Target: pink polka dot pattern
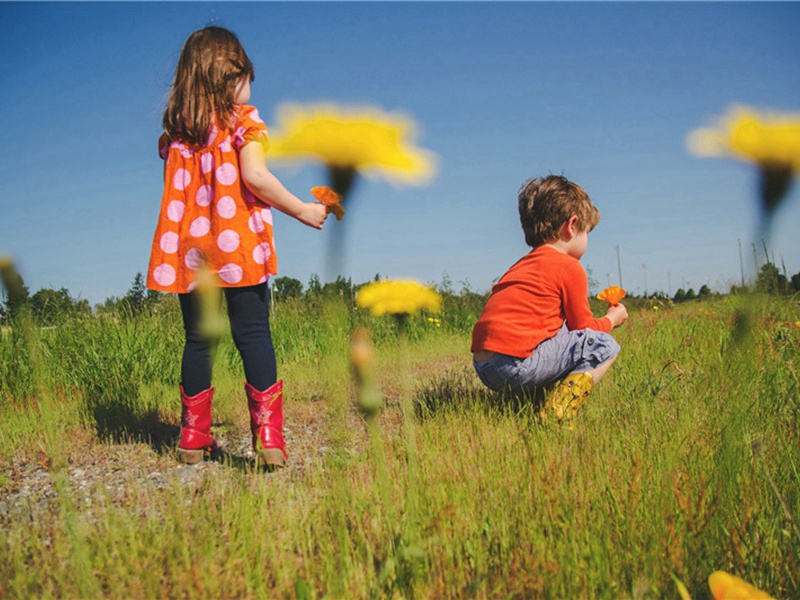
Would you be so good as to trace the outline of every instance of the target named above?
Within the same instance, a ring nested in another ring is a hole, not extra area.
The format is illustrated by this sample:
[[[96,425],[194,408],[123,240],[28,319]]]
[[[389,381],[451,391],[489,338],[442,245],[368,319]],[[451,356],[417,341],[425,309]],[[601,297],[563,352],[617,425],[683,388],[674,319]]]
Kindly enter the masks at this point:
[[[172,200],[167,206],[166,213],[169,220],[177,223],[181,221],[183,217],[185,210],[185,204],[177,200]]]
[[[253,212],[250,216],[248,220],[248,226],[251,231],[255,233],[259,233],[265,229],[265,226],[262,218],[260,212]]]
[[[215,173],[217,181],[221,184],[227,186],[233,185],[236,181],[237,177],[237,170],[235,165],[231,163],[224,163],[216,169]]]
[[[235,284],[240,282],[243,277],[243,270],[239,265],[232,263],[221,266],[218,272],[219,277],[226,283]]]
[[[204,207],[209,206],[213,200],[214,196],[213,188],[209,185],[203,185],[199,187],[195,196],[195,200],[198,205]]]
[[[229,196],[224,196],[218,201],[217,206],[217,211],[220,216],[226,219],[230,219],[234,217],[236,213],[236,204],[233,198]]]
[[[174,268],[167,264],[162,264],[154,269],[152,273],[154,279],[159,285],[168,286],[174,283],[176,278],[176,272]]]
[[[253,141],[264,142],[268,141],[266,128],[253,106],[235,106],[231,128],[212,127],[207,145],[200,148],[169,139],[165,133],[159,140],[159,155],[166,160],[165,182],[158,222],[151,247],[147,286],[151,289],[173,293],[186,293],[194,288],[197,271],[203,265],[216,276],[217,284],[224,287],[252,286],[267,281],[271,274],[277,273],[277,258],[274,241],[272,215],[268,205],[256,197],[247,189],[239,170],[239,150]]]
[[[210,220],[205,217],[199,217],[193,221],[190,226],[189,232],[192,237],[201,237],[209,233],[210,229]]]
[[[264,264],[271,255],[271,249],[268,243],[260,243],[253,251],[253,259],[256,263],[260,264]]]
[[[233,252],[239,247],[240,241],[239,234],[232,230],[225,230],[218,235],[217,242],[218,247],[224,252]]]
[[[173,254],[178,251],[179,243],[179,237],[176,233],[172,232],[165,232],[161,237],[160,242],[160,246],[163,251],[167,254]]]
[[[191,180],[191,175],[189,171],[181,168],[176,171],[173,177],[173,187],[177,190],[181,191],[187,188]]]
[[[205,263],[205,257],[202,251],[197,248],[192,248],[186,253],[185,257],[184,262],[187,267],[192,270],[196,270]]]

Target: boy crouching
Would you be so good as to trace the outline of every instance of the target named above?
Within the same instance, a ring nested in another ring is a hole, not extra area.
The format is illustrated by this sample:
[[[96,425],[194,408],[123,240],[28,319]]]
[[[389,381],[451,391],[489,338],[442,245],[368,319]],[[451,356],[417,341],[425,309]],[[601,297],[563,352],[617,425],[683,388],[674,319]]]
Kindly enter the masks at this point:
[[[496,391],[507,389],[515,393],[528,392],[559,382],[548,395],[542,413],[543,419],[551,415],[559,422],[574,417],[593,386],[605,375],[621,348],[608,332],[625,322],[628,315],[624,304],[610,306],[605,316],[599,319],[593,317],[588,301],[588,278],[579,261],[588,247],[588,235],[599,221],[601,215],[582,188],[564,177],[552,175],[525,181],[518,195],[519,214],[526,241],[533,249],[512,266],[494,286],[482,314],[474,327],[472,341],[473,364],[480,379],[489,388]]]

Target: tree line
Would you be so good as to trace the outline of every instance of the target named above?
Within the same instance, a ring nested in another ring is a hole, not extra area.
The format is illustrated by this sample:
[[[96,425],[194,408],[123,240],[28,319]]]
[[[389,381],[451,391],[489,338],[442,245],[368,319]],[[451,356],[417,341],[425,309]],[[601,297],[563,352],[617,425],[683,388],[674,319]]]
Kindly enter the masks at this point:
[[[0,323],[10,322],[19,311],[26,307],[39,326],[53,326],[66,319],[90,316],[94,314],[134,315],[158,309],[168,302],[174,302],[174,295],[146,289],[143,274],[137,273],[126,293],[120,297],[111,297],[92,308],[87,300],[73,297],[67,288],[53,289],[44,287],[31,295],[20,276],[16,274],[18,281],[12,282],[0,301]],[[270,280],[274,300],[339,297],[352,302],[358,289],[367,283],[354,284],[351,278],[337,277],[334,281],[323,283],[315,273],[305,286],[300,280],[286,276],[275,277]],[[800,293],[800,272],[789,278],[769,261],[761,267],[753,286],[732,286],[729,293],[741,293],[752,290],[771,295],[790,295]],[[713,294],[707,285],[703,285],[697,293],[691,288],[687,290],[679,289],[671,298],[661,292],[650,295],[652,299],[671,300],[676,303],[710,298]],[[462,284],[462,290],[456,294],[450,279],[444,274],[442,282],[434,287],[447,298],[466,298],[475,303],[485,296],[472,291],[466,283]],[[381,280],[380,274],[376,274],[373,281]]]

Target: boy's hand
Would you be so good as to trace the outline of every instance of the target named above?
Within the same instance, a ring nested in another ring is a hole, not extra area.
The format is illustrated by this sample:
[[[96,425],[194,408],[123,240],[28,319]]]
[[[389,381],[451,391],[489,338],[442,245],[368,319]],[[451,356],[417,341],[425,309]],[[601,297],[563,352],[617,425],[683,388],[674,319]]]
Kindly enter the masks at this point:
[[[628,317],[628,313],[626,307],[621,303],[616,305],[610,306],[606,314],[607,317],[611,320],[612,324],[612,328],[616,328],[624,323]]]
[[[297,215],[297,219],[304,224],[319,230],[320,228],[321,230],[328,213],[326,206],[317,202],[312,202],[308,203],[304,203],[299,214]]]

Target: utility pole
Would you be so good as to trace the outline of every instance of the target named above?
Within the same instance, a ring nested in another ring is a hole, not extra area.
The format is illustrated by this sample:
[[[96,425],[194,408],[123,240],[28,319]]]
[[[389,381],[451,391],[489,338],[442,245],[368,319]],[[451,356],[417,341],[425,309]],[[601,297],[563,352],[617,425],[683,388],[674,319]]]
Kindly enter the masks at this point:
[[[619,285],[622,288],[624,288],[622,281],[621,266],[620,253],[620,249],[619,245],[616,245],[616,249],[618,265]]]
[[[746,287],[745,286],[745,280],[743,266],[743,259],[742,250],[741,239],[738,239],[738,245],[740,262],[741,284],[742,288]]]

